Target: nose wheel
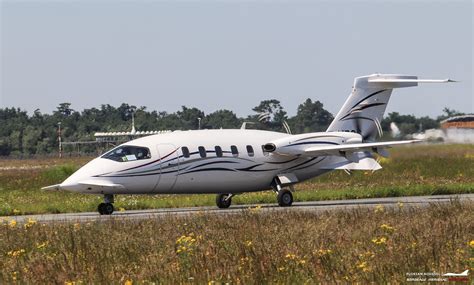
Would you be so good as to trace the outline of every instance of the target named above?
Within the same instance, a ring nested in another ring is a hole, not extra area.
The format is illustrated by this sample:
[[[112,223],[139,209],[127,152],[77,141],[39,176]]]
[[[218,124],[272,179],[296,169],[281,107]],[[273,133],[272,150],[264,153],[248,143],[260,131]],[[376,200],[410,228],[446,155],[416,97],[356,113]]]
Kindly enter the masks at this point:
[[[106,194],[105,196],[104,194],[104,203],[100,203],[98,206],[98,211],[100,215],[110,215],[114,212],[114,208],[113,204],[114,200],[114,196],[110,194]]]
[[[218,194],[216,197],[216,205],[220,208],[229,208],[231,204],[231,199],[233,195],[231,194]]]

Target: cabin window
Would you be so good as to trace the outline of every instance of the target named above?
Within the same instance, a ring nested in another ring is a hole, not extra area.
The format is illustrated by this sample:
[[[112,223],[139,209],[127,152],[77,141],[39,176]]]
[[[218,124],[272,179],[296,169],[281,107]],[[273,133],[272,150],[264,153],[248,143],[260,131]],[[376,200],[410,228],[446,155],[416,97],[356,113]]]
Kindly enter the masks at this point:
[[[151,155],[149,149],[144,147],[132,146],[128,145],[124,145],[116,148],[108,152],[102,156],[102,158],[109,159],[119,162],[135,161],[138,160],[147,159],[151,158]]]
[[[206,157],[206,151],[204,147],[203,146],[199,146],[198,148],[200,156],[203,158]]]
[[[183,156],[183,157],[188,158],[190,157],[190,153],[188,148],[187,147],[183,147],[181,148]]]
[[[238,150],[236,146],[234,145],[232,145],[231,148],[232,155],[235,157],[237,157],[239,153],[238,154]]]
[[[220,146],[215,146],[215,152],[217,157],[222,157],[223,155],[223,154],[222,150]]]
[[[246,147],[248,155],[251,157],[255,156],[254,155],[254,151],[252,146],[251,145],[247,145]]]

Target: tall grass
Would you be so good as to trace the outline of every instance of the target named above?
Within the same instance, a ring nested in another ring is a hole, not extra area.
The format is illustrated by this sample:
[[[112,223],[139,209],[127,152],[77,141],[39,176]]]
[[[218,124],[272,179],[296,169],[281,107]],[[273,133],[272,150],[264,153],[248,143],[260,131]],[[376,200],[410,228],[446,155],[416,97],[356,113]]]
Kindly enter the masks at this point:
[[[470,268],[469,259],[474,253],[474,203],[465,204],[454,201],[445,205],[432,205],[426,208],[411,208],[406,204],[394,209],[385,209],[381,206],[373,209],[360,208],[348,211],[314,212],[261,212],[257,207],[231,216],[200,214],[184,217],[171,216],[138,221],[130,221],[118,219],[77,224],[71,223],[41,224],[31,220],[24,225],[4,220],[0,228],[0,283],[49,284],[71,282],[78,284],[102,283],[109,284],[123,284],[128,280],[140,284],[175,284],[225,282],[233,284],[262,284],[271,283],[284,284],[349,283],[370,284],[404,283],[408,272],[460,272]]]

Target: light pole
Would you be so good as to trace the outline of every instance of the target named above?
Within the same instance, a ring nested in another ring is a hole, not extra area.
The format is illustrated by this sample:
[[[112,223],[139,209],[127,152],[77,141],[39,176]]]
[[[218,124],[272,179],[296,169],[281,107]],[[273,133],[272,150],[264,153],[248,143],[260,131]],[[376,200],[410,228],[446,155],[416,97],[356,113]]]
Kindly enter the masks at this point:
[[[58,134],[59,150],[59,158],[62,158],[62,146],[61,131],[61,122],[58,122]]]
[[[201,128],[201,118],[200,117],[196,118],[198,119],[198,130],[202,129]]]

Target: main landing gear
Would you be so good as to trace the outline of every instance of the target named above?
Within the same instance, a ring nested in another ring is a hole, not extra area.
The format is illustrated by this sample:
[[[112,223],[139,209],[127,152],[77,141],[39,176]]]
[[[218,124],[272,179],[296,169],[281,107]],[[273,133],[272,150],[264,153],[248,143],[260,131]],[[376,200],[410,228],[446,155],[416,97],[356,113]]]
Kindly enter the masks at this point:
[[[284,207],[288,207],[292,205],[293,201],[293,197],[292,193],[294,190],[292,185],[289,185],[288,188],[283,188],[283,186],[277,176],[272,183],[272,187],[275,193],[277,193],[277,199],[279,206]]]
[[[216,204],[219,208],[223,209],[224,208],[229,208],[231,204],[231,199],[233,195],[234,194],[218,194],[216,197]]]
[[[278,191],[277,192],[277,199],[279,206],[284,207],[288,207],[292,205],[293,201],[293,196],[291,190],[286,189],[282,189]]]
[[[114,200],[114,196],[111,194],[105,194],[104,197],[104,203],[100,203],[98,206],[98,211],[100,215],[111,215],[114,211],[114,205],[113,207]]]

